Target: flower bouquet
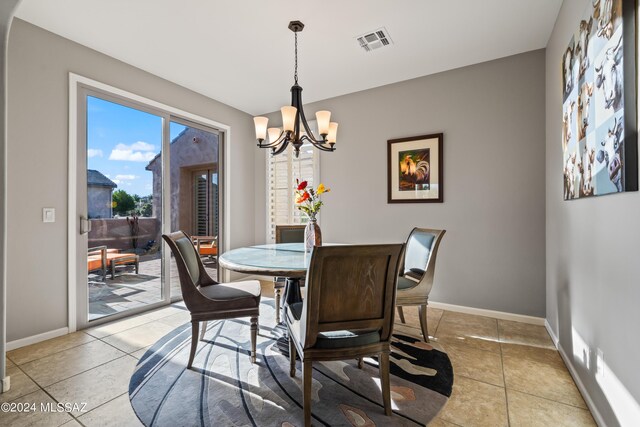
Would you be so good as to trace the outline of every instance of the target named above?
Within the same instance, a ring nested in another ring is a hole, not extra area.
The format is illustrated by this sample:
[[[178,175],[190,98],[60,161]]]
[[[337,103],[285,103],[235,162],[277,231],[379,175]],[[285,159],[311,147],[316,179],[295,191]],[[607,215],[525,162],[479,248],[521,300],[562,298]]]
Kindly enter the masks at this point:
[[[309,220],[305,230],[305,250],[310,251],[313,247],[322,245],[322,237],[320,228],[317,223],[317,216],[323,204],[320,198],[321,195],[331,190],[320,183],[317,188],[309,187],[306,180],[301,182],[297,179],[295,191],[296,199],[296,208],[306,214]]]

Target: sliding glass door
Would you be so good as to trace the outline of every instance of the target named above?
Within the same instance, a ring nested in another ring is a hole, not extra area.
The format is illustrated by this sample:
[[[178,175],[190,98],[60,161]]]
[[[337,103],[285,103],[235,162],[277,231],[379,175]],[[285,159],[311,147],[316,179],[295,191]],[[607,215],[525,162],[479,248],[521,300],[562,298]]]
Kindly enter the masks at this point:
[[[80,221],[76,244],[77,306],[77,324],[79,328],[135,313],[182,298],[176,266],[161,236],[169,231],[182,230],[194,236],[194,247],[199,253],[209,273],[216,278],[218,274],[217,249],[220,239],[220,201],[218,187],[220,163],[221,134],[216,130],[175,117],[165,112],[118,97],[87,88],[79,91],[78,137],[77,158],[77,214]]]

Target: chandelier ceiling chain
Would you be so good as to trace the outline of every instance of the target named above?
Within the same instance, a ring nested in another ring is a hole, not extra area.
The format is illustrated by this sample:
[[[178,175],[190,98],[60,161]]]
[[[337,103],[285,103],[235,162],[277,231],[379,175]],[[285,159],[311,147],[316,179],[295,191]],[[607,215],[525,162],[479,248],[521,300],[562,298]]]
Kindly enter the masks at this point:
[[[331,112],[327,111],[320,111],[316,112],[317,127],[320,138],[315,137],[305,117],[302,102],[302,88],[298,83],[298,32],[303,31],[304,25],[301,21],[291,21],[288,27],[294,34],[294,84],[291,88],[292,101],[290,106],[281,107],[283,129],[275,128],[267,128],[268,118],[264,117],[254,117],[257,145],[261,148],[271,148],[272,155],[283,153],[291,142],[293,146],[296,159],[303,144],[308,143],[322,151],[335,151],[336,138],[338,123],[330,121]]]
[[[294,81],[297,86],[298,82],[298,35],[296,31],[294,34],[295,38],[294,51],[295,49],[294,77]]]

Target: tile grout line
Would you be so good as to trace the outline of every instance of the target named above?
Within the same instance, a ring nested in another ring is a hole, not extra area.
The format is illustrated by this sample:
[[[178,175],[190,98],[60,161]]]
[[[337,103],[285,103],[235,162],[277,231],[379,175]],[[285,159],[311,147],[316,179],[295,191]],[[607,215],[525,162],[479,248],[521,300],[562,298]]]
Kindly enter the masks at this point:
[[[497,325],[498,339],[500,350],[500,356],[501,364],[503,379],[505,387],[505,399],[507,415],[507,426],[511,426],[510,414],[509,407],[509,401],[507,389],[507,385],[505,372],[504,367],[504,358],[501,332],[500,325],[496,319]]]
[[[85,345],[99,339],[83,331],[77,331],[76,333],[81,332],[93,338],[92,340],[75,345],[46,355],[26,362],[20,363],[20,364],[16,362],[7,355],[6,357],[10,359],[14,365],[18,366],[22,366],[42,359],[53,355]],[[32,345],[35,345],[49,341],[49,340],[39,342]],[[60,337],[66,337],[72,334],[67,334]],[[29,347],[27,346],[21,347],[22,348]],[[56,339],[55,337],[51,339]],[[11,350],[14,351],[16,350]]]
[[[89,411],[88,411],[80,416],[81,417],[90,413],[121,397],[125,395],[127,395],[128,397],[129,392],[127,391],[109,400],[102,403]],[[137,420],[137,416],[136,414],[136,418]]]
[[[85,370],[70,376],[55,382],[45,386],[40,385],[39,383],[25,372],[23,371],[27,377],[28,377],[35,383],[44,390],[46,387],[50,387],[77,376],[85,373],[102,366],[125,357],[129,355],[129,354],[123,352],[124,354],[100,364],[97,365]]]
[[[548,398],[548,397],[541,396],[524,391],[512,388],[509,388],[509,390],[529,396],[541,399],[550,402],[566,406],[573,408],[582,410],[591,413],[591,412],[588,408],[578,406],[568,403],[562,402]]]
[[[487,381],[477,379],[466,375],[460,374],[455,374],[456,379],[458,377],[463,378],[477,382],[487,385],[504,389],[506,389],[506,387],[487,382]],[[454,381],[455,383],[455,378]]]
[[[43,387],[24,371],[20,366],[16,365],[17,368],[28,378],[37,386],[39,390],[36,390],[30,393],[28,393],[11,400],[11,402],[23,398],[28,395],[36,393],[39,391],[41,391],[51,398],[56,404],[61,403]],[[74,420],[84,427],[85,425],[78,420],[71,412],[64,412],[69,415],[72,419],[59,425],[63,425],[69,422]]]

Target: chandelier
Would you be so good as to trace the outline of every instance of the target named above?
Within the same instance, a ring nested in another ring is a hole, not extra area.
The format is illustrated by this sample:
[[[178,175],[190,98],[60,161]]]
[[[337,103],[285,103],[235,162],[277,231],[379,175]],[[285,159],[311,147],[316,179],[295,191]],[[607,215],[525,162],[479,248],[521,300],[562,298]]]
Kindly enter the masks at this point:
[[[304,25],[301,21],[290,21],[288,28],[295,34],[295,55],[294,84],[291,88],[292,100],[290,106],[281,107],[283,129],[275,128],[267,128],[268,117],[254,117],[256,136],[258,142],[257,146],[261,148],[272,148],[272,156],[282,153],[290,143],[293,144],[295,157],[298,157],[301,146],[307,142],[323,151],[335,151],[335,146],[338,123],[330,122],[330,111],[316,111],[317,126],[320,139],[314,136],[307,122],[303,108],[301,95],[302,87],[298,85],[298,51],[297,46],[298,32],[303,31]]]

